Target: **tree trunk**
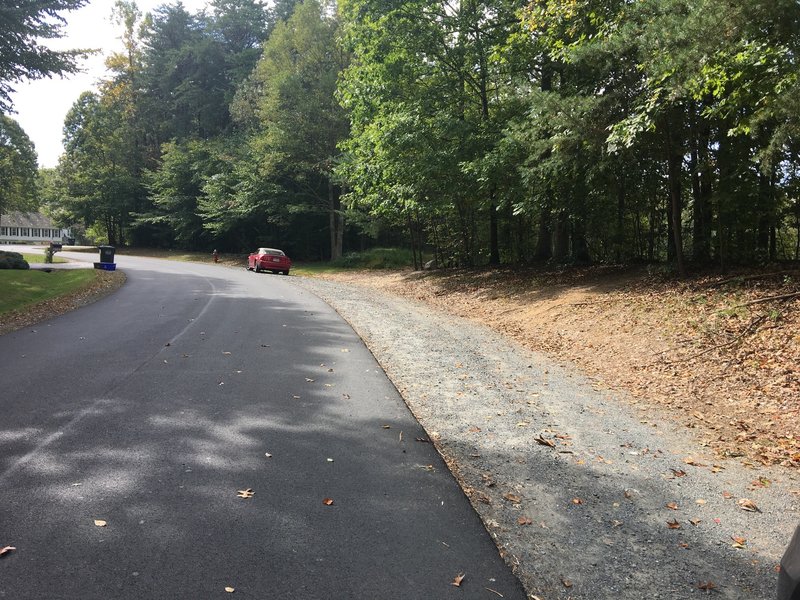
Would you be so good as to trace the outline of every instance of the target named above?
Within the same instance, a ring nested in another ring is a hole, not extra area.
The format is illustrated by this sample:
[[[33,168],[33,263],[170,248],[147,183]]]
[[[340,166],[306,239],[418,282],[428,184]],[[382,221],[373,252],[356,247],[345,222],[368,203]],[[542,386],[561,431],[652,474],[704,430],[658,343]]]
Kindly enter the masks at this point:
[[[489,214],[490,220],[490,255],[489,264],[495,266],[500,265],[499,241],[498,212],[495,200],[495,194],[493,190],[490,194]]]
[[[541,261],[547,261],[553,257],[553,242],[552,215],[549,207],[543,207],[540,212],[538,228],[538,234],[536,246],[534,253],[534,259]]]
[[[328,182],[329,218],[330,239],[331,251],[331,260],[336,260],[342,257],[343,243],[343,231],[344,219],[341,213],[341,207],[340,196],[333,183],[329,177]]]
[[[681,139],[682,119],[678,108],[672,112],[673,117],[667,125],[666,139],[669,197],[669,215],[671,222],[672,235],[670,240],[673,246],[674,258],[679,276],[684,278],[686,274],[683,251],[682,220],[683,201],[682,196],[682,180],[683,144]]]
[[[554,235],[553,254],[553,259],[558,262],[565,262],[569,254],[569,220],[567,215],[563,212],[559,212],[556,219]]]

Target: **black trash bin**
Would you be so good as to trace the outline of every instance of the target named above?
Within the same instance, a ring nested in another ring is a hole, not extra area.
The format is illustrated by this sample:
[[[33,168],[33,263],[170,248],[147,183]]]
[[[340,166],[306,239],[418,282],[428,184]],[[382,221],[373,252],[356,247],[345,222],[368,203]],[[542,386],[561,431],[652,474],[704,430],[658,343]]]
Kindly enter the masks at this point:
[[[115,247],[111,246],[99,246],[100,256],[100,263],[114,263],[115,251]]]

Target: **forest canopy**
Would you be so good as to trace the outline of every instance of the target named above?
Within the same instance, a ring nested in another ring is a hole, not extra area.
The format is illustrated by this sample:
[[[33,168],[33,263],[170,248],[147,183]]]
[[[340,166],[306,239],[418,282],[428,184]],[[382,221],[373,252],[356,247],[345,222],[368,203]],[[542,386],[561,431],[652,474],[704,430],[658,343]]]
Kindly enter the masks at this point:
[[[403,0],[280,1],[270,6],[258,0],[213,0],[206,11],[191,13],[178,1],[143,15],[133,2],[119,0],[113,10],[126,47],[106,60],[110,74],[97,92],[87,92],[75,103],[64,124],[65,152],[46,194],[62,221],[82,223],[90,236],[117,244],[239,251],[262,245],[279,246],[302,259],[327,259],[376,244],[411,246],[416,256],[445,266],[534,262],[667,262],[683,273],[689,264],[751,264],[800,258],[798,179],[800,160],[799,4],[793,0],[644,0]]]

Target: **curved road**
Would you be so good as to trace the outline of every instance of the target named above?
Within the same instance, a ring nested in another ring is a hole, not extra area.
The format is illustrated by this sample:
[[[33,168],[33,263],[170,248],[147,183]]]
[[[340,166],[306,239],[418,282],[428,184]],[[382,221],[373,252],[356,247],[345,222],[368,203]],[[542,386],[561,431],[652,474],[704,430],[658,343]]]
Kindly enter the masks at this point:
[[[0,597],[19,599],[228,598],[225,587],[234,588],[235,597],[304,599],[525,598],[523,589],[500,558],[483,526],[427,437],[360,339],[326,303],[291,284],[291,278],[203,265],[121,256],[116,259],[129,278],[123,289],[94,304],[0,338],[0,545],[17,547],[0,559]],[[460,588],[450,584],[459,572],[466,574]],[[238,490],[254,490],[252,498],[238,498]],[[63,255],[94,261],[94,255]]]

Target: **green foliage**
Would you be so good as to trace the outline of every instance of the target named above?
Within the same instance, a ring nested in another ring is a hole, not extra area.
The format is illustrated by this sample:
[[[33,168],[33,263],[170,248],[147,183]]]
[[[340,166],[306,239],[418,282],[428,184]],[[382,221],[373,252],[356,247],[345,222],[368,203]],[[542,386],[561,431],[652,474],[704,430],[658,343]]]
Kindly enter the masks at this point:
[[[22,254],[15,252],[4,251],[0,250],[0,269],[20,269],[25,270],[30,268],[28,263],[24,258]]]
[[[344,269],[400,269],[410,267],[413,263],[412,253],[409,249],[399,248],[374,248],[361,252],[349,252],[345,254],[340,258],[330,262],[331,266]]]
[[[0,216],[11,211],[26,211],[35,210],[37,203],[37,157],[33,144],[17,122],[0,113]]]
[[[4,2],[0,7],[0,24],[2,24],[2,39],[0,39],[0,112],[10,111],[12,107],[11,94],[14,90],[13,84],[26,79],[37,79],[76,72],[78,68],[76,60],[86,54],[76,50],[67,51],[55,50],[42,43],[43,40],[60,38],[63,34],[63,26],[65,22],[62,12],[75,10],[86,4],[89,0],[22,0],[13,2]]]
[[[647,261],[666,273],[682,272],[688,259],[701,263],[765,262],[800,256],[800,68],[800,5],[793,0],[648,0],[466,0],[454,4],[443,0],[306,2],[281,0],[268,8],[262,0],[214,0],[206,11],[192,15],[181,3],[167,4],[142,17],[130,1],[115,4],[126,52],[108,58],[111,75],[97,93],[80,98],[64,125],[67,150],[56,175],[42,175],[44,199],[60,222],[82,221],[87,231],[117,242],[242,251],[267,244],[282,247],[295,257],[362,262],[346,253],[347,247],[410,245],[412,265],[419,266],[423,252],[445,265],[548,260],[565,263]]]

